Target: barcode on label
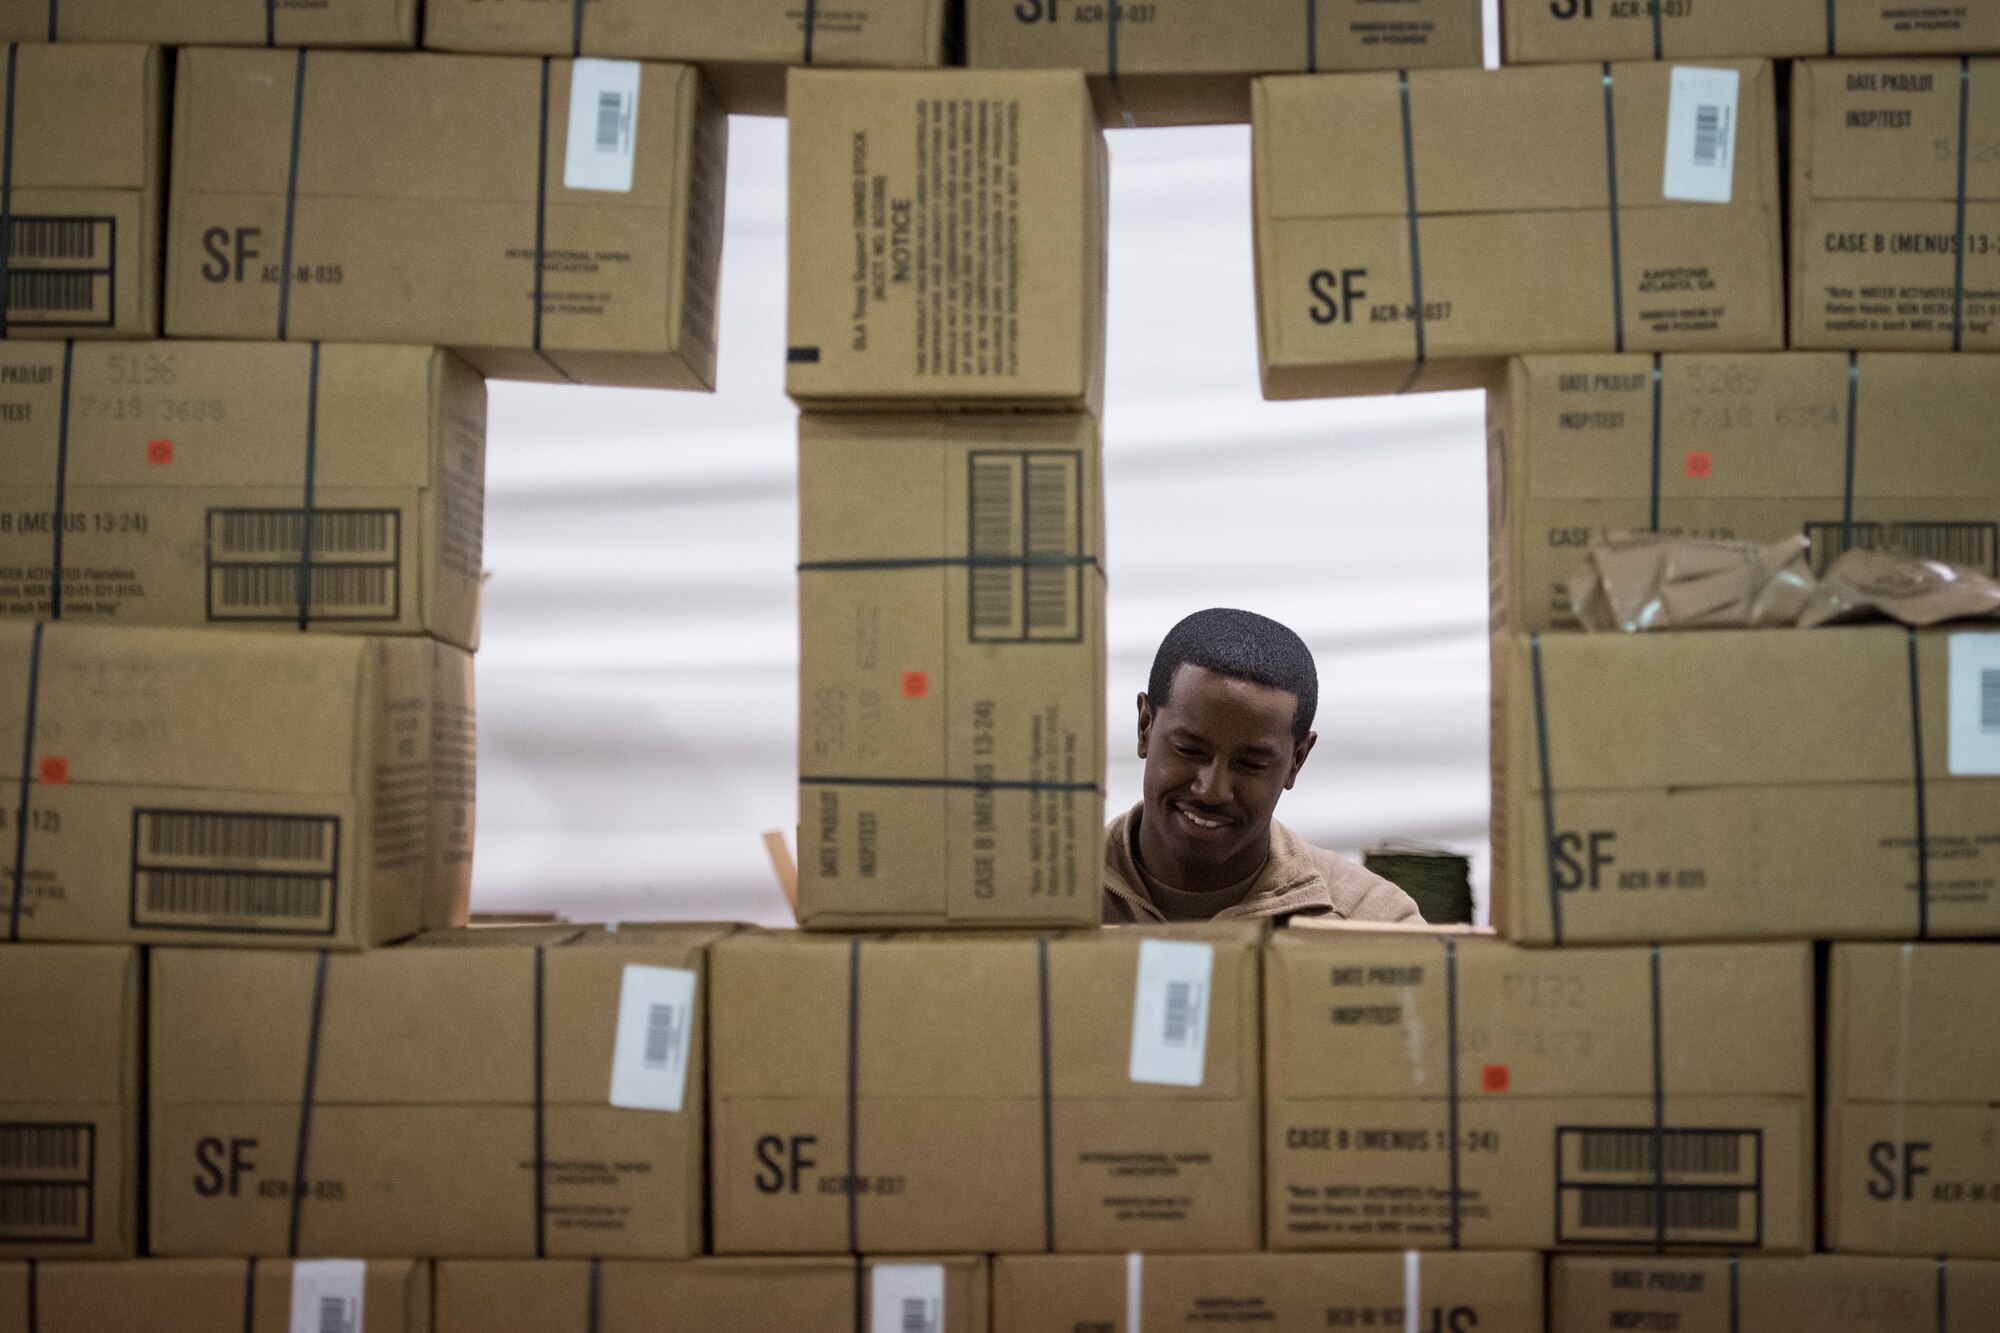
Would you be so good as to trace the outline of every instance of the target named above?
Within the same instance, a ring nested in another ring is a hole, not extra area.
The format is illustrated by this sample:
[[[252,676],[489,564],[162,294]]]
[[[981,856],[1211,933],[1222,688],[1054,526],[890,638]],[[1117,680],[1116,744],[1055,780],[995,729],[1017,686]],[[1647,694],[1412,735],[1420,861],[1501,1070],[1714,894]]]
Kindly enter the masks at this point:
[[[10,264],[41,260],[72,260],[96,258],[99,229],[95,220],[87,218],[25,217],[10,220],[7,249]]]
[[[144,872],[144,894],[147,913],[205,917],[250,917],[283,920],[316,920],[324,916],[328,882],[317,878],[252,874],[154,870]]]
[[[310,535],[310,598],[306,611],[314,619],[357,622],[399,620],[401,587],[401,513],[392,509],[349,509],[313,510],[309,533],[304,509],[212,509],[207,512],[208,620],[281,622],[298,617],[301,562],[307,552],[303,540]]]
[[[146,853],[150,856],[221,860],[279,861],[320,864],[327,858],[328,821],[320,818],[152,811],[144,821]]]
[[[902,1303],[902,1333],[938,1333],[938,1326],[929,1303],[921,1298],[906,1298]]]
[[[972,642],[1074,642],[1081,638],[1083,572],[1082,561],[1081,458],[1079,454],[1048,451],[981,451],[970,456],[968,476],[968,533],[970,633]]]
[[[580,58],[570,63],[571,85],[563,180],[564,188],[629,193],[633,186],[641,66],[636,62]]]
[[[84,314],[93,311],[97,304],[97,279],[93,274],[53,270],[11,270],[9,274],[9,300],[10,320],[17,314],[49,313]]]
[[[0,1241],[87,1239],[90,1186],[84,1183],[23,1181],[19,1182],[0,1182]]]
[[[1731,1131],[1668,1131],[1659,1136],[1644,1130],[1593,1130],[1584,1132],[1580,1141],[1581,1165],[1585,1172],[1656,1173],[1658,1156],[1663,1156],[1668,1175],[1738,1175],[1742,1168],[1742,1137]]]
[[[684,1109],[694,1025],[697,974],[690,969],[628,964],[622,970],[613,1046],[609,1104],[619,1108],[677,1113]]]
[[[1851,522],[1807,522],[1804,532],[1810,543],[1815,574],[1824,575],[1833,562],[1848,550],[1897,552],[1929,560],[1937,560],[1993,574],[2000,574],[2000,524],[1989,522]]]
[[[345,1333],[348,1328],[348,1303],[337,1297],[326,1297],[321,1300],[320,1308],[319,1333]]]
[[[12,1122],[0,1124],[0,1175],[66,1173],[89,1169],[92,1129],[88,1125]]]
[[[96,1127],[86,1123],[13,1121],[0,1123],[0,1242],[87,1242],[92,1235]]]
[[[232,613],[245,610],[296,609],[298,604],[299,569],[294,566],[230,567],[216,571],[213,619],[237,618]],[[309,613],[328,617],[356,611],[387,613],[393,602],[389,570],[368,567],[316,566],[311,570]]]
[[[1696,119],[1694,158],[1697,164],[1706,167],[1714,167],[1719,161],[1722,145],[1721,137],[1724,109],[1720,104],[1702,104],[1697,108]]]
[[[1166,997],[1166,1011],[1162,1041],[1169,1047],[1183,1048],[1188,1044],[1193,1014],[1193,986],[1186,981],[1173,981],[1168,983]]]
[[[210,556],[275,556],[296,561],[301,555],[301,540],[306,531],[303,509],[218,509],[209,511],[209,546]],[[313,510],[311,540],[313,559],[357,555],[391,560],[398,554],[400,515],[396,510]]]
[[[643,1062],[649,1069],[664,1070],[672,1068],[683,1045],[683,1020],[681,1010],[669,1004],[650,1004],[648,1010],[648,1021]]]
[[[298,1260],[293,1263],[289,1333],[363,1333],[367,1267],[363,1260]]]
[[[1730,203],[1733,192],[1734,159],[1741,80],[1739,70],[1677,67],[1672,71],[1665,145],[1663,191],[1665,199],[1722,204]]]
[[[1666,1227],[1669,1234],[1695,1232],[1736,1232],[1742,1227],[1742,1195],[1740,1191],[1669,1189],[1664,1192],[1637,1187],[1603,1187],[1584,1187],[1579,1194],[1578,1218],[1584,1228],[1630,1231],[1658,1230],[1659,1205],[1663,1196],[1666,1209]]]
[[[306,935],[330,934],[335,929],[339,864],[339,820],[328,816],[139,809],[134,812],[131,881],[131,924],[137,927],[208,929]]]
[[[945,1272],[942,1265],[877,1263],[871,1273],[869,1333],[942,1333],[945,1323]]]
[[[630,118],[625,97],[620,92],[607,90],[599,94],[596,140],[596,147],[599,152],[623,151],[630,129]]]
[[[1129,1074],[1133,1083],[1200,1088],[1204,1079],[1208,1005],[1214,965],[1213,945],[1185,941],[1142,940],[1139,947]]]
[[[16,216],[8,220],[0,243],[7,251],[7,324],[110,327],[114,321],[114,284],[115,219],[98,216]]]

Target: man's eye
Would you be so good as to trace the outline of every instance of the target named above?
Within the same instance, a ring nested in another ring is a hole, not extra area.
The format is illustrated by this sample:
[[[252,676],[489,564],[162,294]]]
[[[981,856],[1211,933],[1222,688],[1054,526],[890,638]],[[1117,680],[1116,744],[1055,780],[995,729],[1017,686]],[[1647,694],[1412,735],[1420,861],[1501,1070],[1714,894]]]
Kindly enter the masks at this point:
[[[1236,766],[1239,772],[1254,775],[1261,774],[1268,770],[1268,765],[1261,762],[1241,761]]]
[[[1176,744],[1173,747],[1175,753],[1182,758],[1197,760],[1203,757],[1200,751],[1186,745]]]

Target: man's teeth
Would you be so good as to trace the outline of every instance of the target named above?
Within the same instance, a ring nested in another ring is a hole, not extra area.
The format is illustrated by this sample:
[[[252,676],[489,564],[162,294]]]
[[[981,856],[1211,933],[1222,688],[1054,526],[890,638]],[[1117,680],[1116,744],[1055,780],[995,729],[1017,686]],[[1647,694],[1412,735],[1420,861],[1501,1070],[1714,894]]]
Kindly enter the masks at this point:
[[[1214,820],[1198,815],[1182,807],[1181,814],[1186,818],[1200,826],[1208,828],[1224,828],[1226,821]]]

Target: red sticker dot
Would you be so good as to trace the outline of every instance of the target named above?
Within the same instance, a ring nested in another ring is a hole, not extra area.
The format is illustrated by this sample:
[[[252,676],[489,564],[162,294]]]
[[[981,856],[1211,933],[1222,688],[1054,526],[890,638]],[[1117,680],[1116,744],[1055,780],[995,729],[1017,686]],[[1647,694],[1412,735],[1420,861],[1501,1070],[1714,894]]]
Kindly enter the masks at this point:
[[[1712,476],[1712,454],[1707,451],[1690,451],[1686,457],[1686,473],[1689,478],[1706,480]]]
[[[1509,1091],[1510,1075],[1509,1066],[1505,1064],[1487,1064],[1482,1067],[1482,1090],[1491,1093],[1503,1093]]]
[[[40,765],[40,782],[45,785],[65,785],[68,781],[68,770],[66,758],[55,756],[43,756]]]
[[[158,466],[170,465],[173,461],[174,453],[174,442],[170,439],[150,439],[147,445],[147,459],[150,464]]]
[[[928,677],[927,672],[906,672],[902,679],[902,690],[905,698],[919,698],[926,697],[928,693]]]

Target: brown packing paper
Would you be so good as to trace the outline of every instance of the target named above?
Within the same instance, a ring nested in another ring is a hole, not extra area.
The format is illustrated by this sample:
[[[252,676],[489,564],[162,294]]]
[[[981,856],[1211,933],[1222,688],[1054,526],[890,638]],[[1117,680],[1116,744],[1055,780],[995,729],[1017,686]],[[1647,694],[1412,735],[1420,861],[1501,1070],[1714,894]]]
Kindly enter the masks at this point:
[[[180,950],[155,953],[152,990],[151,1247],[162,1255],[386,1255],[398,1252],[445,1257],[683,1257],[702,1252],[704,953],[719,930],[692,928],[609,934],[565,929],[542,936],[480,930],[446,948],[419,944],[349,956]],[[639,1036],[661,1038],[663,1067],[681,1058],[682,1110],[613,1106],[614,1056],[631,986],[657,968],[692,975],[694,1013],[638,1010]]]
[[[1426,1333],[1543,1333],[1543,1262],[1540,1255],[1504,1252],[1385,1255],[1232,1254],[1228,1255],[1001,1256],[994,1259],[995,1333],[1046,1333],[1050,1330],[1091,1330],[1095,1333],[1122,1333],[1228,1323],[1296,1333],[1327,1329],[1422,1330]],[[1409,1313],[1411,1294],[1416,1295],[1416,1316]]]
[[[625,88],[576,83],[573,61],[399,53],[257,51],[198,48],[181,53],[177,72],[173,190],[167,257],[171,336],[447,344],[483,373],[511,378],[679,389],[712,389],[726,122],[688,65],[647,64],[636,70],[636,111]],[[569,151],[571,95],[580,87],[598,132],[580,154]],[[589,189],[568,181],[626,152],[630,153],[629,189],[594,175]]]
[[[142,1081],[141,1031],[143,1004],[141,960],[136,948],[8,945],[0,955],[0,1035],[0,1258],[120,1258],[137,1253]],[[0,1326],[4,1326],[6,1302],[0,1297]]]
[[[344,1281],[335,1288],[344,1308],[329,1311],[324,1304],[294,1311],[294,1272],[307,1266],[283,1260],[147,1260],[106,1264],[62,1262],[33,1265],[0,1263],[0,1333],[281,1333],[301,1329],[366,1328],[374,1333],[430,1333],[432,1265],[405,1259],[370,1260],[360,1272],[358,1290]],[[304,1289],[309,1298],[322,1289],[313,1284]]]
[[[1515,358],[1489,398],[1488,419],[1495,629],[1575,629],[1566,582],[1592,543],[1611,533],[1656,529],[1668,535],[1768,543],[1802,533],[1812,538],[1815,575],[1848,548],[1904,552],[2000,574],[2000,452],[1991,447],[1992,405],[2000,391],[2000,357],[1903,354],[1787,353],[1596,356]]]
[[[1807,945],[1547,951],[1420,931],[1288,931],[1278,933],[1265,963],[1268,1245],[1274,1249],[1653,1249],[1803,1250],[1813,1245],[1813,965]]]
[[[1795,67],[1792,87],[1791,336],[1794,347],[1956,351],[2000,350],[2000,157],[1987,150],[2000,132],[2000,60],[1903,59],[1871,61],[1802,61]]]
[[[891,1328],[919,1333],[987,1333],[990,1282],[987,1261],[979,1257],[870,1259],[841,1257],[828,1259],[728,1258],[683,1262],[451,1262],[438,1265],[437,1333],[777,1333],[842,1333]],[[920,1294],[901,1297],[923,1303],[914,1314],[907,1305],[876,1306],[877,1293],[886,1301],[920,1288],[928,1275],[931,1299],[942,1293],[941,1311]],[[895,1269],[935,1268],[912,1288]]]
[[[27,41],[156,43],[169,46],[206,45],[274,46],[413,47],[417,38],[418,0],[142,0],[0,0],[0,38]]]
[[[1510,64],[1611,60],[1801,57],[1945,53],[2000,50],[2000,11],[1979,0],[1911,4],[1904,0],[1757,0],[1750,4],[1644,3],[1633,0],[1502,0],[1505,61]]]
[[[1954,763],[1951,735],[1978,721],[1978,680],[1953,675],[1952,642],[1980,635],[1873,627],[1791,632],[1718,630],[1696,634],[1505,636],[1495,641],[1494,921],[1508,938],[1531,943],[1637,942],[1656,939],[1839,938],[1991,934],[2000,924],[2000,779]]]
[[[1116,5],[1062,0],[971,0],[966,10],[968,64],[976,68],[1067,68],[1088,72],[1100,112],[1108,125],[1175,125],[1249,120],[1249,78],[1262,73],[1479,66],[1483,63],[1482,15],[1474,0],[1415,0],[1388,11],[1369,0],[1189,0]]]
[[[27,771],[10,771],[0,855],[0,936],[22,939],[357,949],[463,921],[469,888],[475,751],[471,657],[430,640],[0,623],[0,754],[25,756]]]
[[[2000,582],[1965,567],[1894,554],[1859,550],[1842,555],[1810,597],[1800,622],[1806,628],[1839,622],[1890,619],[1920,628],[1959,620],[2000,618]]]
[[[0,140],[10,169],[0,203],[0,337],[61,338],[144,338],[159,332],[162,281],[159,256],[168,127],[164,55],[158,47],[10,45],[6,49]]]
[[[1095,923],[1100,919],[1105,720],[1101,448],[1096,421],[1083,415],[883,416],[807,415],[800,424],[801,530],[800,921],[812,928]]]
[[[486,398],[483,381],[455,356],[428,348],[167,342],[68,345],[19,341],[0,344],[0,479],[0,616],[153,625],[299,629],[352,633],[426,633],[464,648],[476,647],[481,568]],[[59,548],[65,570],[59,607],[50,596],[49,573]],[[311,601],[300,604],[301,565],[309,560]],[[310,543],[304,542],[306,504],[312,512]]]
[[[1101,401],[1105,334],[1107,163],[1105,142],[1081,75],[1061,72],[883,73],[811,70],[790,75],[788,392],[806,408],[928,411],[985,408],[1085,410]]]
[[[1289,398],[1481,387],[1508,353],[1778,348],[1784,339],[1774,79],[1769,62],[1721,62],[1719,69],[1740,76],[1726,204],[1668,197],[1667,171],[1683,176],[1701,150],[1698,133],[1670,162],[1667,150],[1676,68],[1650,64],[1339,75],[1260,78],[1253,92],[1253,160],[1261,358],[1266,397]],[[1682,96],[1678,115],[1685,130],[1702,107],[1723,118],[1725,108]],[[1724,162],[1718,138],[1709,161]]]
[[[1570,581],[1571,603],[1584,627],[1590,630],[1635,632],[1693,628],[1794,627],[1817,586],[1809,568],[1809,541],[1801,535],[1770,546],[1639,534],[1598,542]]]
[[[942,1248],[976,1251],[1230,1251],[1256,1249],[1260,1239],[1256,927],[1210,926],[1033,937],[1011,934],[837,938],[792,932],[740,935],[719,943],[713,955],[712,1188],[714,1247],[718,1253],[920,1253]],[[1198,1065],[1199,1084],[1132,1081],[1134,1050],[1156,1052],[1156,1036]],[[1138,985],[1142,963],[1153,970],[1206,952],[1212,970],[1202,990]]]
[[[2000,945],[1944,944],[1901,945],[1867,944],[1834,947],[1828,998],[1827,1099],[1823,1197],[1825,1244],[1835,1251],[2000,1259],[2000,1063],[1993,1058],[1993,1034],[2000,1029]],[[2000,1309],[2000,1287],[1995,1287],[1984,1312]]]
[[[2000,1263],[1843,1256],[1643,1259],[1557,1256],[1550,1265],[1551,1333],[1609,1333],[1637,1329],[1673,1330],[1677,1333],[1737,1333],[1741,1330],[1809,1330],[1813,1333],[1978,1333],[1991,1327],[1994,1310],[2000,1309]]]

